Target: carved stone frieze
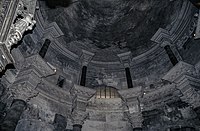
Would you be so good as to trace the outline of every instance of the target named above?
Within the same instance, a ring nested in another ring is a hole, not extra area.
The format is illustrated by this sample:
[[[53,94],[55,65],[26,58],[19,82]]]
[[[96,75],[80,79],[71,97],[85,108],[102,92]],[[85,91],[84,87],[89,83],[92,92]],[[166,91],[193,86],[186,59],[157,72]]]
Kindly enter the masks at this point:
[[[36,97],[39,93],[39,92],[35,90],[32,86],[31,84],[30,86],[28,82],[23,82],[25,83],[16,84],[18,85],[13,85],[12,89],[11,87],[10,90],[11,94],[13,98],[18,99],[19,99],[23,100],[27,102],[32,98]]]
[[[182,91],[183,95],[181,98],[181,100],[185,102],[190,104],[193,108],[196,108],[200,106],[200,93],[196,91],[193,87],[187,87],[187,91],[186,89],[183,93]]]
[[[189,64],[182,61],[178,61],[180,62],[170,70],[162,79],[167,80],[171,82],[175,82],[176,84],[176,80],[180,78],[181,76],[186,75],[187,75],[195,77],[197,76],[197,74],[196,70],[194,66]]]
[[[181,100],[189,104],[195,108],[199,106],[200,106],[200,102],[199,100],[200,96],[199,91],[200,81],[198,78],[198,74],[195,68],[195,66],[189,64],[184,62],[180,61],[177,65],[172,68],[163,78],[163,79],[176,83],[176,88],[179,89],[182,95],[180,96]]]
[[[170,94],[171,94],[175,93],[173,92],[177,90],[175,86],[175,84],[168,84],[170,85],[166,85],[161,88],[155,90],[148,93],[145,93],[142,99],[144,101],[142,102],[147,102],[147,103],[161,98],[166,96]]]
[[[77,85],[73,85],[75,86],[71,89],[70,93],[75,96],[76,96],[78,100],[85,101],[86,102],[94,95],[96,91],[90,88],[88,88],[83,86]]]
[[[135,87],[133,88],[121,90],[118,91],[122,98],[126,99],[130,98],[134,97],[132,98],[136,97],[140,97],[142,94],[142,87]]]
[[[37,70],[39,78],[40,77],[46,77],[52,75],[56,73],[56,69],[51,65],[48,64],[50,63],[48,63],[38,55],[37,54],[26,58],[24,63],[23,70],[25,69],[34,68]]]

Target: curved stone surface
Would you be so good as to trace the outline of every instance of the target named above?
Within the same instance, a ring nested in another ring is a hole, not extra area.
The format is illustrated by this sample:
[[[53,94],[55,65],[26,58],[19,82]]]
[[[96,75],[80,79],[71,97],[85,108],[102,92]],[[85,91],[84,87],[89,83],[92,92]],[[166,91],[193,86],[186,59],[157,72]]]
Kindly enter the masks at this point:
[[[171,1],[165,0],[161,2],[158,0],[149,1],[147,0],[140,0],[128,1],[116,0],[118,1],[111,0],[107,1],[107,0],[98,1],[90,0],[86,0],[82,1],[75,2],[67,7],[63,7],[51,8],[46,5],[45,2],[40,1],[41,11],[42,15],[47,22],[56,22],[61,29],[64,34],[63,38],[66,43],[63,43],[66,48],[73,52],[77,52],[74,47],[87,50],[95,53],[93,60],[98,61],[118,61],[118,57],[115,55],[127,51],[132,51],[132,55],[136,56],[145,52],[153,47],[156,44],[149,40],[160,27],[169,29],[178,16],[182,5],[182,0]]]

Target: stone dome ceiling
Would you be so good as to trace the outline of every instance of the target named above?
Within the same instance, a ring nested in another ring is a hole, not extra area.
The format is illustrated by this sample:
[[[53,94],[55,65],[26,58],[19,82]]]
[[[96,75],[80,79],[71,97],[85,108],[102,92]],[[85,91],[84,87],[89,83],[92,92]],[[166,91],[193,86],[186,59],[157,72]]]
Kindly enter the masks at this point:
[[[117,54],[129,51],[133,52],[132,53],[133,57],[143,53],[151,49],[151,48],[157,44],[150,40],[151,38],[159,28],[170,28],[174,21],[178,15],[182,5],[183,0],[162,0],[162,2],[159,0],[96,0],[77,0],[79,1],[74,1],[66,7],[59,6],[55,8],[51,8],[46,5],[44,1],[40,1],[41,11],[46,20],[50,22],[56,22],[61,29],[65,35],[63,37],[65,43],[63,43],[66,48],[71,51],[77,54],[78,50],[84,49],[89,51],[95,53],[93,60],[98,61],[119,61]]]

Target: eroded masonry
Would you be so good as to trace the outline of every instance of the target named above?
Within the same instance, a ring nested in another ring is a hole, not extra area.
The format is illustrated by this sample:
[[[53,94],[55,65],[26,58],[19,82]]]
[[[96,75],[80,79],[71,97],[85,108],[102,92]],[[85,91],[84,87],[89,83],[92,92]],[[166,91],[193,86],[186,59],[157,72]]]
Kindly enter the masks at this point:
[[[0,131],[200,131],[200,12],[199,14],[200,2],[196,0],[85,0],[0,0],[0,7],[0,117]]]

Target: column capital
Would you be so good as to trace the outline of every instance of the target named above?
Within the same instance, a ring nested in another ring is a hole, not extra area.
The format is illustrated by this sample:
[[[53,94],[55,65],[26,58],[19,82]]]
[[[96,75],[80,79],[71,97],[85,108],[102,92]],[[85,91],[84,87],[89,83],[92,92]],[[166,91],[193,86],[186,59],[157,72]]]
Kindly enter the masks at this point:
[[[120,62],[124,65],[125,69],[126,67],[130,67],[131,59],[131,52],[130,51],[128,52],[123,53],[116,55],[120,58]]]
[[[84,50],[82,50],[82,53],[80,57],[81,63],[81,65],[85,66],[89,65],[88,64],[92,59],[94,55],[94,53]]]
[[[73,99],[72,108],[72,112],[71,117],[72,115],[72,121],[74,125],[83,125],[84,122],[88,115],[88,111],[87,113],[86,109],[88,102],[88,100],[94,95],[96,91],[92,89],[82,86],[77,85],[73,85],[75,86],[71,89],[70,93],[74,96]]]

